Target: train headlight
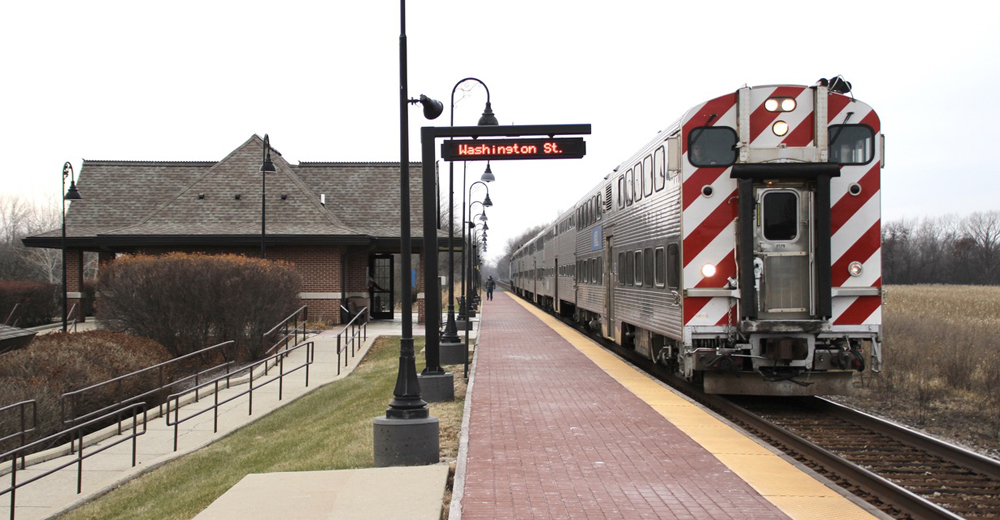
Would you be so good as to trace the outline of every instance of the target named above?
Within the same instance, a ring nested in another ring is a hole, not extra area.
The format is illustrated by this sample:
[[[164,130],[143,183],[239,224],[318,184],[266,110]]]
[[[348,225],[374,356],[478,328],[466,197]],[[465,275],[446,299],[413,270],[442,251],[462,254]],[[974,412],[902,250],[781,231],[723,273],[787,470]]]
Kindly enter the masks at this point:
[[[782,121],[776,121],[772,126],[772,130],[774,134],[780,137],[786,135],[789,130],[789,126],[786,122]]]
[[[704,277],[707,278],[713,277],[716,273],[716,267],[712,264],[706,264],[701,268],[701,272]]]
[[[850,276],[857,277],[861,275],[863,271],[863,266],[859,261],[854,261],[849,264],[848,269]]]
[[[795,110],[797,104],[795,98],[785,97],[778,97],[774,98],[770,98],[765,101],[764,108],[770,112],[789,112]]]

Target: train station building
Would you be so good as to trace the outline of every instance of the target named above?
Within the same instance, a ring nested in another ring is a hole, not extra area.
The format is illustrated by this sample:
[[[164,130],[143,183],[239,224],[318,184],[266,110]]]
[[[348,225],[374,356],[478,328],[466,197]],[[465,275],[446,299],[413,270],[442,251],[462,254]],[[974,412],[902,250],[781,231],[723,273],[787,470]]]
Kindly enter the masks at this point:
[[[97,252],[99,263],[111,262],[119,254],[161,254],[173,252],[229,253],[291,262],[302,278],[301,302],[309,307],[310,319],[340,324],[343,306],[353,310],[366,303],[371,306],[373,318],[390,318],[399,291],[400,215],[400,163],[302,162],[292,165],[275,148],[270,150],[276,173],[264,175],[260,172],[265,141],[255,134],[218,162],[83,160],[77,184],[82,199],[71,202],[66,217],[67,292],[70,303],[81,309],[84,252]],[[416,301],[420,322],[424,317],[423,279],[421,163],[409,164],[412,251]],[[24,239],[25,246],[58,249],[63,246],[61,228]],[[439,243],[447,246],[447,234],[439,230]],[[76,311],[71,318],[83,319]]]

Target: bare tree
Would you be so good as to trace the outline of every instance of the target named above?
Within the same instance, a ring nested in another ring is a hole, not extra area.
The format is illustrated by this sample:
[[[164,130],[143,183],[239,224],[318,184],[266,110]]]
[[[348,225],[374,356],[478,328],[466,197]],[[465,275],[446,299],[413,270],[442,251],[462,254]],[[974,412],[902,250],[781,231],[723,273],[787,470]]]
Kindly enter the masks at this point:
[[[995,284],[999,282],[997,270],[1000,259],[997,258],[1000,247],[1000,212],[996,211],[988,212],[974,212],[964,220],[963,230],[974,243],[976,256],[982,270],[982,282],[989,284]]]
[[[59,279],[61,266],[60,252],[55,250],[25,247],[20,240],[25,237],[57,229],[60,222],[60,214],[56,205],[50,204],[30,204],[15,196],[0,196],[0,279],[41,280],[53,283]]]

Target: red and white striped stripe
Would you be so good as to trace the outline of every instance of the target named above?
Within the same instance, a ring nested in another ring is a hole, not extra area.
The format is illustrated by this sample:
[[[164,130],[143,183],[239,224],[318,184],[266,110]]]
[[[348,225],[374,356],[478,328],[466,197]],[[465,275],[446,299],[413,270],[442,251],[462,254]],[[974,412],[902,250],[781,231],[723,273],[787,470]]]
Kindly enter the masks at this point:
[[[695,168],[687,162],[687,139],[693,129],[702,126],[726,126],[736,129],[738,117],[737,94],[733,93],[709,101],[690,110],[682,120],[682,153],[685,159],[682,191],[683,217],[683,271],[685,288],[723,288],[730,277],[736,277],[735,251],[737,205],[736,196],[737,182],[729,177],[731,168]],[[832,287],[879,287],[881,282],[880,237],[880,148],[876,142],[875,159],[867,165],[842,166],[840,177],[831,180],[831,251]],[[750,146],[758,148],[783,146],[789,148],[814,146],[814,89],[800,86],[757,87],[750,92]],[[834,298],[832,322],[836,325],[868,325],[881,323],[880,298],[876,296]],[[866,105],[839,94],[831,93],[828,99],[828,124],[868,124],[879,137],[880,123],[876,114]],[[689,326],[726,324],[730,317],[731,298],[685,298],[684,323]],[[799,108],[793,112],[767,112],[762,105],[770,97],[792,97]],[[781,138],[770,131],[771,125],[779,118],[789,124],[789,132]],[[850,277],[846,267],[853,261],[861,262],[864,268],[861,277]],[[709,279],[702,276],[701,267],[708,263],[715,265],[718,273]],[[860,195],[850,195],[847,188],[856,183],[862,187]],[[701,196],[704,186],[712,186],[712,197]]]

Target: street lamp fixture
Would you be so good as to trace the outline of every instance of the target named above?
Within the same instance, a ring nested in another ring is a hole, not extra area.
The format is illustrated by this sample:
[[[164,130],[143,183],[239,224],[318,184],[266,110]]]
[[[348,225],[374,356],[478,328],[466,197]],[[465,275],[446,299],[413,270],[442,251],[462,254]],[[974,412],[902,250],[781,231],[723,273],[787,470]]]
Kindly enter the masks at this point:
[[[453,248],[454,238],[454,162],[449,160],[449,225],[448,272],[448,297],[447,316],[444,330],[441,337],[441,343],[453,349],[461,343],[455,318],[454,291],[454,253]],[[455,93],[460,85],[468,81],[478,82],[486,91],[487,98],[483,114],[478,121],[478,126],[497,126],[499,123],[492,110],[489,90],[485,83],[475,77],[468,77],[461,80],[454,85],[451,95],[451,108],[450,127],[454,127]],[[492,172],[489,179],[493,180]]]
[[[66,201],[81,200],[82,197],[75,184],[74,172],[70,162],[65,162],[62,171],[62,190],[66,192],[63,196],[62,211],[62,233],[61,244],[62,266],[62,304],[63,310],[62,315],[62,328],[63,332],[67,332],[68,328],[68,310],[66,250]],[[65,181],[68,176],[71,180],[70,189],[66,191]]]
[[[269,173],[276,173],[276,169],[271,157],[271,148],[269,142],[269,137],[266,133],[263,139],[263,154],[262,163],[259,171],[262,177],[261,232],[261,259],[266,258],[265,238],[266,234],[266,175]]]
[[[482,175],[480,180],[487,183],[495,181],[495,177],[491,169],[490,164],[488,160],[485,171]]]

